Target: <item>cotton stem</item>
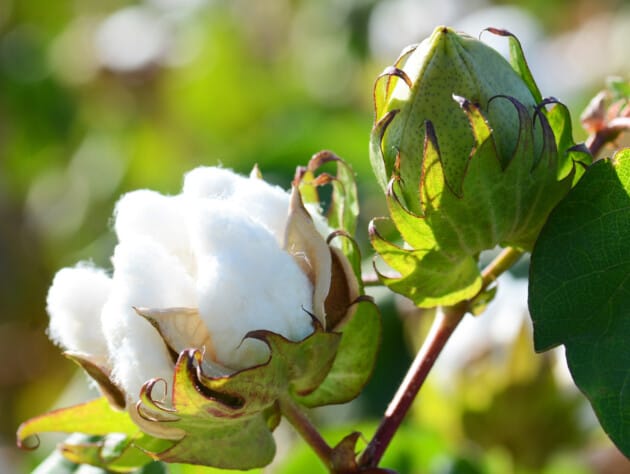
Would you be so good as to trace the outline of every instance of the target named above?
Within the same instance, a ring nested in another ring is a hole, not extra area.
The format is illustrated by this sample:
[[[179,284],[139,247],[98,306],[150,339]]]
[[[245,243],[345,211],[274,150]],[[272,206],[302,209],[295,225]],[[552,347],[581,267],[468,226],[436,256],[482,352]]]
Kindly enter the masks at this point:
[[[450,337],[470,307],[470,301],[465,301],[457,305],[445,308],[437,315],[427,336],[400,386],[389,405],[381,422],[375,434],[362,454],[358,465],[365,467],[373,467],[377,466],[394,435],[402,422],[439,355]],[[499,275],[511,267],[521,256],[523,252],[510,248],[506,248],[482,271],[482,286],[480,293],[496,280]]]
[[[327,468],[330,469],[332,449],[325,441],[317,430],[312,424],[300,407],[295,404],[291,399],[280,399],[280,409],[282,414],[300,435],[310,446]]]
[[[585,144],[589,151],[595,160],[605,145],[616,140],[621,133],[630,131],[630,117],[624,117],[617,117],[613,119],[604,127],[589,136]]]

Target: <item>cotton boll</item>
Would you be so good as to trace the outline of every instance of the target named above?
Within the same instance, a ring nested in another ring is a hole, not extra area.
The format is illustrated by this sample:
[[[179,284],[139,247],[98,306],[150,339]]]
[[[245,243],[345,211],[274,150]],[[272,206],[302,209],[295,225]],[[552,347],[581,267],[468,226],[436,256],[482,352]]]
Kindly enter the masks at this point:
[[[102,324],[110,353],[114,377],[130,397],[137,398],[141,387],[150,378],[159,377],[165,380],[170,391],[173,365],[165,344],[156,330],[151,324],[136,313],[132,307],[164,308],[173,307],[196,307],[197,303],[193,281],[177,258],[170,254],[161,246],[151,239],[140,237],[135,237],[122,242],[116,247],[113,259],[114,268],[112,294],[102,311]]]
[[[97,356],[107,356],[107,348],[100,322],[100,312],[110,292],[111,280],[104,271],[87,264],[80,264],[73,268],[65,268],[59,271],[55,276],[47,298],[47,310],[50,316],[49,335],[54,342],[67,350],[81,352]]]
[[[190,227],[199,270],[197,281],[200,314],[212,334],[219,362],[233,369],[239,369],[264,362],[269,355],[265,345],[258,341],[242,339],[250,331],[265,329],[280,334],[292,340],[301,340],[312,332],[311,319],[307,311],[311,311],[312,297],[312,286],[291,256],[280,248],[274,236],[263,226],[250,218],[241,208],[224,201],[207,202],[196,210],[196,218]]]
[[[153,239],[171,253],[179,258],[190,272],[194,272],[193,262],[186,229],[182,211],[186,206],[185,198],[181,196],[166,196],[150,190],[139,190],[125,194],[117,203],[115,210],[115,230],[119,241],[123,242],[140,236]]]
[[[193,198],[217,198],[226,199],[231,197],[237,187],[245,185],[250,180],[236,174],[230,170],[218,167],[199,167],[185,174],[183,189],[183,195]]]

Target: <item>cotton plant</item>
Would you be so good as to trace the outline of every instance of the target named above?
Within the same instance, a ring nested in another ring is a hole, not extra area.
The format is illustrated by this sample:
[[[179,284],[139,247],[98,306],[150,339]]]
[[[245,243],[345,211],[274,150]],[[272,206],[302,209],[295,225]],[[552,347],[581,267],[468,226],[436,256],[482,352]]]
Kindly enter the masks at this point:
[[[630,86],[624,81],[612,82],[606,96],[613,105],[592,111],[583,120],[593,133],[586,146],[573,141],[570,112],[558,100],[541,96],[516,37],[505,30],[490,28],[484,33],[504,36],[511,46],[509,61],[481,41],[441,25],[423,43],[411,46],[375,80],[375,119],[369,142],[370,162],[385,195],[389,216],[372,220],[368,233],[375,252],[375,276],[362,277],[360,253],[354,240],[358,210],[355,179],[350,167],[331,152],[320,152],[297,171],[290,192],[266,183],[256,167],[248,178],[219,167],[201,167],[186,174],[182,192],[172,197],[145,190],[122,196],[113,214],[117,243],[109,271],[84,262],[58,272],[48,293],[49,337],[94,380],[104,397],[85,404],[53,412],[25,422],[18,431],[19,444],[46,430],[100,435],[97,441],[62,445],[61,451],[71,460],[125,473],[152,460],[244,469],[269,465],[276,451],[272,432],[284,416],[333,474],[390,472],[379,463],[443,347],[466,315],[481,315],[496,294],[496,280],[527,252],[532,253],[528,300],[537,351],[564,344],[572,377],[591,402],[607,434],[627,456],[630,409],[623,395],[628,372],[627,292],[630,177],[630,152],[621,149],[612,159],[593,160],[605,145],[629,127]],[[360,433],[351,433],[331,448],[305,415],[308,408],[347,402],[360,394],[374,367],[380,336],[380,316],[372,300],[363,293],[365,284],[385,286],[423,308],[439,308],[430,331],[375,432],[362,451],[358,446]],[[503,248],[486,268],[480,267],[481,252]],[[332,187],[326,214],[321,211],[320,186]],[[324,169],[337,166],[334,175]]]

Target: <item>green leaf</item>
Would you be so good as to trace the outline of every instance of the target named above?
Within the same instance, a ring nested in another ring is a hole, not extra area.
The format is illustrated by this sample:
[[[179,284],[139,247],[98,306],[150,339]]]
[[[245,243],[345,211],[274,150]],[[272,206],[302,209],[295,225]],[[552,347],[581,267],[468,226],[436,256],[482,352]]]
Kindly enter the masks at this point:
[[[172,445],[171,441],[157,439],[143,433],[137,425],[133,423],[127,412],[112,409],[104,396],[92,401],[70,407],[52,411],[27,421],[20,426],[17,433],[18,446],[27,447],[26,440],[43,432],[56,432],[79,433],[60,445],[59,450],[64,457],[77,465],[87,464],[117,472],[127,472],[152,461],[151,457],[145,453],[147,449],[156,449],[163,450]]]
[[[141,432],[133,438],[115,433],[111,433],[103,437],[90,437],[81,442],[76,442],[72,440],[66,441],[57,447],[67,459],[77,464],[87,464],[105,469],[112,472],[119,472],[124,473],[134,471],[137,467],[147,465],[155,459],[146,453],[149,448],[153,451],[166,449],[172,445],[172,441],[153,438]]]
[[[69,460],[56,449],[30,474],[84,474],[88,472],[91,474],[110,474],[116,471],[106,468],[75,463]],[[130,471],[124,471],[136,474],[173,474],[171,466],[167,467],[164,463],[153,461]],[[194,474],[201,474],[201,472],[195,469]]]
[[[338,350],[333,365],[324,381],[312,392],[306,395],[293,397],[301,404],[310,407],[344,403],[353,399],[359,394],[371,376],[380,345],[381,325],[380,314],[376,305],[368,297],[364,297],[356,303],[356,312],[344,328]]]
[[[330,227],[341,229],[350,235],[354,235],[356,228],[356,224],[359,213],[358,196],[354,173],[350,165],[342,161],[337,161],[337,178],[333,181],[332,212],[329,219]]]
[[[374,124],[370,137],[369,145],[370,155],[370,159],[377,181],[383,190],[387,191],[388,180],[392,175],[394,165],[394,161],[385,154],[382,145],[384,137],[388,127],[399,112],[397,108],[388,112]],[[375,102],[379,96],[375,88]]]
[[[67,408],[58,409],[31,419],[21,424],[17,432],[17,444],[24,448],[26,439],[43,432],[63,432],[70,433],[79,432],[92,435],[103,435],[114,432],[134,436],[139,433],[139,429],[131,420],[126,412],[114,410],[104,397]]]
[[[499,286],[495,285],[481,292],[472,299],[470,303],[470,311],[474,316],[478,316],[482,314],[486,309],[489,304],[493,301],[496,295],[498,287]]]
[[[630,148],[617,153],[612,160],[601,160],[591,166],[577,185],[551,214],[535,246],[532,256],[529,295],[529,305],[534,325],[535,347],[538,352],[561,344],[565,345],[569,367],[576,383],[589,399],[605,431],[626,455],[630,455],[630,352],[628,348],[630,331]]]
[[[401,276],[391,277],[379,273],[379,279],[393,291],[404,295],[412,300],[418,307],[429,308],[441,305],[452,305],[476,295],[481,288],[481,277],[475,260],[471,257],[466,257],[456,260],[451,260],[444,254],[436,251],[414,250],[410,251],[399,247],[385,240],[378,231],[378,223],[383,220],[373,220],[370,229],[371,244],[382,259],[390,266],[399,272]]]
[[[78,472],[80,465],[73,462],[64,457],[59,450],[54,450],[51,454],[42,461],[32,472],[32,474],[72,474]],[[94,438],[94,437],[81,434],[73,434],[65,441],[67,442],[80,443]],[[93,472],[95,474],[99,473],[106,474],[107,470],[94,468]]]
[[[622,101],[626,102],[630,100],[630,80],[619,77],[614,76],[607,78],[607,88],[611,93],[613,101]]]

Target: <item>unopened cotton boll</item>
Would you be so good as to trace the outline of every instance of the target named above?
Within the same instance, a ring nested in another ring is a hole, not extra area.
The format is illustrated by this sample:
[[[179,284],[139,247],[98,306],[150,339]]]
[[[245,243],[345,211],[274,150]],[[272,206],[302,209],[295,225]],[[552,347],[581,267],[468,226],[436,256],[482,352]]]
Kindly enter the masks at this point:
[[[73,268],[65,268],[56,273],[47,297],[47,308],[50,318],[48,333],[50,338],[57,344],[70,351],[87,353],[104,357],[108,353],[100,321],[100,313],[104,303],[110,294],[111,280],[105,272],[88,264],[80,264]]]

